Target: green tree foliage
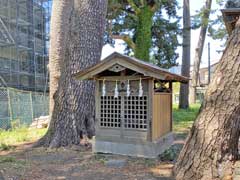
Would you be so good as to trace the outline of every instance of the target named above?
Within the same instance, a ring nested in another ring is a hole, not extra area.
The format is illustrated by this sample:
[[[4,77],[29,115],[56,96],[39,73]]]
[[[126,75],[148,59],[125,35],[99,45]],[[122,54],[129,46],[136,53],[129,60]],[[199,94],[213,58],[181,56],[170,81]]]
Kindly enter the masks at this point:
[[[204,19],[204,13],[205,9],[203,8],[202,8],[198,11],[196,11],[196,14],[191,17],[192,19],[191,18],[192,26],[191,24],[192,29],[196,29],[200,28],[200,27],[208,24],[208,36],[215,40],[221,40],[223,43],[223,47],[228,36],[225,25],[223,19],[222,14],[220,10],[221,9],[225,8],[226,0],[216,0],[216,3],[218,7],[215,9],[211,9],[210,12],[211,15],[209,19]]]
[[[210,36],[214,39],[218,39],[226,41],[225,40],[227,39],[228,35],[223,19],[222,15],[220,14],[221,15],[216,15],[218,16],[214,19],[210,21],[210,25],[208,31]],[[212,11],[212,13],[214,13],[220,9],[223,8],[240,8],[240,0],[217,0],[217,4],[221,7],[216,10]]]
[[[180,33],[179,22],[179,18],[176,13],[177,5],[177,0],[109,0],[108,13],[108,25],[107,32],[105,38],[105,43],[109,43],[114,45],[115,39],[120,39],[124,41],[126,45],[125,53],[129,55],[134,54],[135,57],[141,59],[148,61],[152,61],[162,67],[168,68],[176,64],[176,59],[178,58],[178,54],[175,51],[179,45],[177,37]]]
[[[210,37],[211,37],[215,40],[219,39],[220,40],[224,41],[225,42],[228,36],[227,32],[223,19],[221,12],[219,15],[218,13],[214,19],[210,19],[209,24],[208,32]],[[223,7],[223,3],[222,0],[219,4],[218,2],[219,7]],[[216,13],[217,10],[218,12],[220,8],[216,10],[212,10],[211,14]]]

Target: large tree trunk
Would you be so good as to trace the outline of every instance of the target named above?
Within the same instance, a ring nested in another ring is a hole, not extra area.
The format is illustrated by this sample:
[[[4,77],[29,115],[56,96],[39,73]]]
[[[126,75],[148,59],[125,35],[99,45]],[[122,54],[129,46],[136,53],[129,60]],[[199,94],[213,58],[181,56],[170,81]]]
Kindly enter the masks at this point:
[[[190,92],[189,99],[190,103],[196,103],[196,88],[198,83],[199,75],[200,62],[201,62],[202,55],[205,39],[208,26],[208,24],[210,13],[211,8],[212,0],[206,0],[203,12],[204,13],[201,22],[202,20],[202,25],[201,25],[199,38],[197,46],[195,50],[194,64],[193,68],[191,81],[190,88]]]
[[[61,61],[60,68],[61,76],[60,76],[58,88],[54,96],[55,103],[51,122],[47,134],[37,144],[52,147],[66,146],[73,144],[79,144],[84,135],[91,137],[94,133],[94,91],[95,89],[94,82],[90,81],[77,81],[73,76],[73,74],[95,64],[100,60],[103,41],[103,36],[105,24],[106,9],[107,5],[107,0],[71,0],[72,7],[70,19],[62,19],[62,21],[69,21],[70,29],[66,43],[67,43],[63,61]]]
[[[200,113],[195,121],[184,146],[180,154],[175,168],[176,178],[178,180],[213,180],[220,179],[231,174],[232,172],[232,163],[237,159],[238,153],[238,144],[240,132],[239,130],[240,126],[240,58],[240,20],[238,20],[236,27],[228,41],[227,46],[216,70],[212,81],[208,87]]]
[[[60,77],[60,63],[61,63],[64,56],[64,54],[66,46],[66,41],[67,35],[69,31],[69,23],[68,19],[70,18],[71,8],[72,8],[71,4],[71,0],[54,0],[52,6],[51,23],[50,37],[50,42],[49,63],[50,82],[49,103],[49,113],[50,117],[51,117],[54,106],[54,101],[53,96],[57,90],[58,86],[58,81]]]
[[[189,77],[190,75],[190,58],[191,32],[190,13],[190,7],[189,0],[183,0],[183,37],[182,59],[182,63],[181,74],[186,77]],[[181,84],[180,87],[180,95],[179,108],[181,108],[185,109],[189,107],[189,103],[188,99],[189,93],[189,85],[187,84]]]
[[[136,30],[136,39],[134,52],[134,56],[137,58],[147,61],[149,61],[150,54],[150,50],[152,43],[152,34],[151,30],[152,26],[152,20],[154,13],[149,5],[145,5],[144,7],[140,8],[139,7],[140,11],[137,15],[138,19],[138,22]]]

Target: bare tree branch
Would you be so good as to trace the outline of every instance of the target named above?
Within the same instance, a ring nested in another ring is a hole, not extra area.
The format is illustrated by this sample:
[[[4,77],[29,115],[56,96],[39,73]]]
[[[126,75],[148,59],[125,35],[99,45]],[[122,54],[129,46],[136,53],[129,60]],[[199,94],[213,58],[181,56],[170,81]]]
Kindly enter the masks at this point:
[[[158,2],[157,4],[156,2],[151,8],[152,13],[153,12],[156,12],[159,6]]]
[[[132,39],[129,35],[116,35],[112,33],[112,22],[111,20],[108,24],[108,28],[109,26],[108,30],[109,36],[114,39],[118,39],[123,40],[134,52],[135,48],[135,44]]]
[[[135,12],[135,14],[139,14],[140,12],[140,10],[134,2],[133,0],[127,0],[127,1],[131,7],[132,7]]]
[[[131,49],[133,49],[134,52],[135,48],[135,44],[132,40],[130,36],[126,35],[112,35],[110,36],[114,39],[120,39],[124,41]]]

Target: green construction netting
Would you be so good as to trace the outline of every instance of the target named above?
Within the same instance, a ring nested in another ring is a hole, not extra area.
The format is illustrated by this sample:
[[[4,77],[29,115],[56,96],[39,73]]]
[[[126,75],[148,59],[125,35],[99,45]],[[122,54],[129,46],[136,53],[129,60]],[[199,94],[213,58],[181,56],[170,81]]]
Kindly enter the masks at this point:
[[[25,91],[9,88],[0,88],[0,128],[6,129],[10,128],[14,121],[15,122],[19,122],[21,126],[22,125],[30,125],[35,117],[36,118],[37,118],[41,116],[45,116],[48,115],[48,105],[49,99],[47,94],[35,92]]]
[[[11,124],[10,123],[9,108],[8,93],[7,89],[0,89],[0,128],[6,129],[10,128]]]

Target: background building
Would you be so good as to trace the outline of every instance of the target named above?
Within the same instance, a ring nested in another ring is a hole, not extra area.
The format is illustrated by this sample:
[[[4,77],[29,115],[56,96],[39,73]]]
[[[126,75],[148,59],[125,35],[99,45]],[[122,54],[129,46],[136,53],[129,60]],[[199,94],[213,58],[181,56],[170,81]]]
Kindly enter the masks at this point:
[[[47,69],[48,59],[49,30],[51,5],[51,0],[0,0],[0,83],[5,86],[32,91],[48,91],[48,73]]]
[[[199,72],[199,76],[197,84],[197,102],[202,102],[204,97],[204,94],[206,90],[209,83],[209,77],[208,79],[209,74],[208,67],[200,67]],[[180,85],[179,83],[175,83],[174,86],[176,86],[172,89],[174,89],[173,94],[173,102],[175,103],[179,103],[179,95]],[[212,77],[215,71],[218,64],[218,59],[217,61],[213,61],[215,62],[210,66],[210,79],[212,79]],[[181,65],[177,66],[175,66],[169,69],[170,72],[175,73],[180,75],[181,73]],[[192,69],[193,67],[191,65],[190,74],[192,73]],[[191,83],[191,82],[192,81],[188,82]]]
[[[206,87],[209,83],[208,81],[209,81],[208,75],[209,77],[208,67],[202,67],[201,69],[200,67],[199,73],[198,86],[202,87]],[[218,64],[218,62],[217,62],[213,64],[211,64],[210,69],[210,79],[212,79],[213,74],[215,71]]]

